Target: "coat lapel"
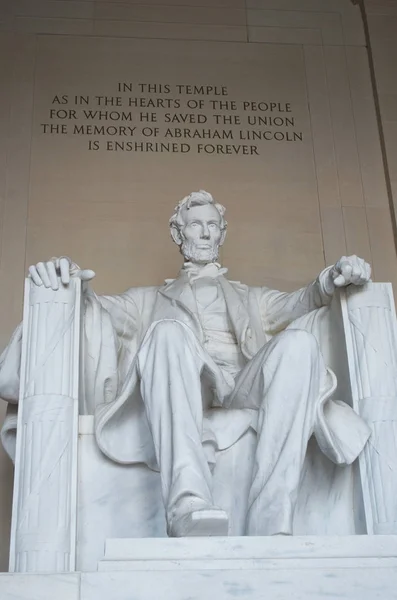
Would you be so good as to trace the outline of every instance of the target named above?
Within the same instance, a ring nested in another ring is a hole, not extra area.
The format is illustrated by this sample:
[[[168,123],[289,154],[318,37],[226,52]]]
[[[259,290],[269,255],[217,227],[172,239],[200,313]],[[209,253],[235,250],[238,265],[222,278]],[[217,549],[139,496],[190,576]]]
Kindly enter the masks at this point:
[[[197,333],[199,333],[199,338],[202,338],[202,329],[198,317],[198,313],[197,304],[190,284],[186,274],[182,274],[176,279],[171,281],[159,290],[159,294],[166,299],[166,305],[162,302],[155,311],[155,318],[180,318],[183,314],[183,319],[188,325],[193,326]]]
[[[227,309],[235,334],[244,355],[249,359],[253,357],[258,349],[254,332],[250,322],[248,303],[249,287],[239,282],[231,282],[222,275],[217,278],[223,291]],[[162,297],[167,299],[167,306],[159,306],[155,313],[155,318],[181,318],[195,329],[200,340],[203,336],[202,328],[198,316],[197,304],[187,274],[181,274],[178,278],[167,283],[165,287],[159,290]]]
[[[181,274],[177,279],[173,280],[160,290],[160,293],[168,298],[172,301],[178,302],[180,304],[189,312],[197,316],[197,304],[190,284],[186,274]]]

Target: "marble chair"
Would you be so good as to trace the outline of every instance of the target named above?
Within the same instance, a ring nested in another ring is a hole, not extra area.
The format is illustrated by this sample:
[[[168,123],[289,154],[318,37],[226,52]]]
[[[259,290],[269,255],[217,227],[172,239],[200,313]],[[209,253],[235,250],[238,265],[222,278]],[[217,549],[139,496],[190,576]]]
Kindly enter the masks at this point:
[[[107,539],[165,537],[166,530],[159,475],[144,465],[123,466],[112,462],[101,453],[95,442],[93,415],[82,414],[84,405],[81,372],[84,367],[81,357],[81,282],[74,279],[67,288],[56,291],[34,285],[26,279],[19,412],[10,404],[2,435],[3,444],[15,463],[15,477],[9,570],[19,572],[96,571]],[[293,326],[308,329],[317,335],[326,362],[337,374],[338,384],[334,398],[349,404],[371,425],[372,435],[359,459],[349,467],[334,466],[319,450],[313,437],[309,443],[294,520],[294,535],[317,535],[397,534],[397,354],[396,319],[391,283],[370,283],[362,288],[349,287],[336,294],[330,307],[324,308]],[[215,454],[213,462],[214,501],[230,514],[230,536],[243,536],[256,433],[251,427],[233,446]]]

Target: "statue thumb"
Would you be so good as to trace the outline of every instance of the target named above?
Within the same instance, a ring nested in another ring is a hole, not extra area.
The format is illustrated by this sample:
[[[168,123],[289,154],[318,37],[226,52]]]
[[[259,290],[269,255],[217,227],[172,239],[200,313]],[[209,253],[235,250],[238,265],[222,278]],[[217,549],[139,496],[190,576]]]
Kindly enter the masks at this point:
[[[95,272],[92,270],[88,269],[84,269],[78,271],[75,276],[79,277],[82,281],[88,281],[92,280],[95,276]]]
[[[346,281],[343,275],[341,274],[339,274],[334,280],[334,285],[337,287],[342,287],[346,285]]]

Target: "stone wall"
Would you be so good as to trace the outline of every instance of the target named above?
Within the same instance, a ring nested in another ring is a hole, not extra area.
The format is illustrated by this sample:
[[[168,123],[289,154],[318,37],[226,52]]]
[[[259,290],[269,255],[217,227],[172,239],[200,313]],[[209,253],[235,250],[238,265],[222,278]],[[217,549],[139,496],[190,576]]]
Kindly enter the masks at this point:
[[[376,94],[381,122],[380,126],[383,134],[385,167],[389,186],[389,192],[394,210],[397,211],[397,88],[396,71],[397,49],[397,0],[364,0],[366,25],[368,29],[368,39],[370,50]]]

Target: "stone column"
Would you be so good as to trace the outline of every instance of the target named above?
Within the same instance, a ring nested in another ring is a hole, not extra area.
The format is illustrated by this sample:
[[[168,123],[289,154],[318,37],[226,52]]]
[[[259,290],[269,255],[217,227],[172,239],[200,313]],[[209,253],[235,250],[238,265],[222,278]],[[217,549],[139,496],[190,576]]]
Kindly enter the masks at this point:
[[[363,290],[352,285],[341,292],[341,302],[347,349],[353,405],[354,409],[365,419],[372,429],[372,435],[359,459],[360,474],[366,525],[368,534],[397,534],[397,325],[392,287],[389,283],[368,283]]]
[[[78,417],[80,313],[81,285],[80,279],[72,279],[68,286],[62,286],[56,291],[35,285],[27,278],[25,286],[22,351],[13,506],[10,554],[10,572],[62,572],[73,571],[75,567],[76,525]]]

